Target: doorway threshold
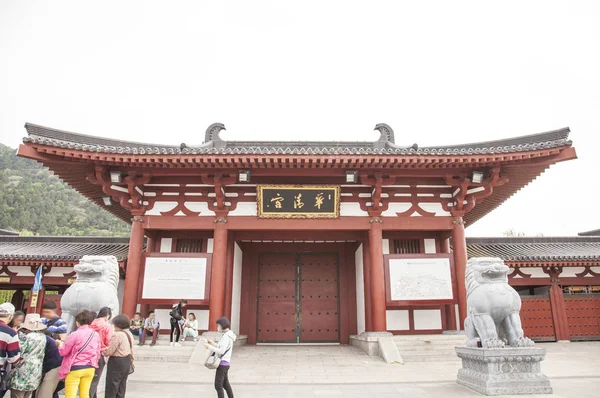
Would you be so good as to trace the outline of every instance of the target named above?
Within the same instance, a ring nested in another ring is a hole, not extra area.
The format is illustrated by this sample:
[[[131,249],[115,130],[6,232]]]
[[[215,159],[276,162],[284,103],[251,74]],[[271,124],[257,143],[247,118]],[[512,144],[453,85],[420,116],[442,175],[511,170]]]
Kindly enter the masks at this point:
[[[338,342],[327,342],[323,343],[256,343],[257,346],[338,346],[341,344]]]

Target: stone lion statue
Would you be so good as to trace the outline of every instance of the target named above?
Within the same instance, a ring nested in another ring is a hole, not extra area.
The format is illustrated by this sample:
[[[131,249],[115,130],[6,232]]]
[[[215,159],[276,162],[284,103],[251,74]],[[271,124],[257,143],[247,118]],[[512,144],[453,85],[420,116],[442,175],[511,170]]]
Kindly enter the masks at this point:
[[[111,308],[113,316],[119,314],[119,302],[117,290],[119,279],[119,268],[117,260],[114,256],[84,256],[74,268],[77,276],[76,281],[66,290],[61,299],[62,318],[67,322],[68,332],[72,331],[76,328],[75,321],[75,315],[82,310],[88,310],[97,312],[100,308],[105,307]]]
[[[524,336],[519,312],[521,307],[521,300],[518,294],[508,283],[508,273],[509,269],[500,258],[472,258],[467,262],[466,273],[467,305],[468,316],[465,320],[465,329],[467,336],[467,346],[477,347],[478,337],[483,348],[503,348],[507,342],[511,347],[526,347],[535,345],[533,341]]]

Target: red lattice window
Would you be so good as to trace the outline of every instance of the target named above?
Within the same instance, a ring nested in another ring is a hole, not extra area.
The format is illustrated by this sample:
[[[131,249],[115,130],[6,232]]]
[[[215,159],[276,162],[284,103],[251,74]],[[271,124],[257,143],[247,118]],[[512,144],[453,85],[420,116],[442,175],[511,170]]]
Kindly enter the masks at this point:
[[[176,239],[176,252],[189,253],[201,253],[203,248],[203,239]]]
[[[420,239],[398,239],[393,241],[393,254],[409,254],[422,253],[422,247]]]

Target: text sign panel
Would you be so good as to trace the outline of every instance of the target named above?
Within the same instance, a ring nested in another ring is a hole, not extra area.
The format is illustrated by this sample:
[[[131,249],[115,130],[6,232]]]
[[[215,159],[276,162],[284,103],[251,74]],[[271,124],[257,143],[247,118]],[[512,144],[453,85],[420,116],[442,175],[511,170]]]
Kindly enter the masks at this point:
[[[207,264],[207,258],[164,257],[146,257],[142,299],[173,299],[204,300],[205,296]]]
[[[452,279],[449,258],[397,258],[393,259],[389,259],[389,269],[390,297],[392,301],[403,300],[449,300],[453,299]]]
[[[257,191],[258,216],[262,218],[339,218],[340,196],[340,186],[326,186],[306,185],[300,186],[286,185],[258,185]]]

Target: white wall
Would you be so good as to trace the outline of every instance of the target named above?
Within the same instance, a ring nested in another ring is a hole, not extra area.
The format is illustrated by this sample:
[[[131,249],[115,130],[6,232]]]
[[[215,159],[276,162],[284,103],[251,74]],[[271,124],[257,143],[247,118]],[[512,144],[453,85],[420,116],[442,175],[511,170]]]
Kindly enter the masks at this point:
[[[435,254],[436,252],[436,240],[434,239],[424,239],[424,250],[426,254]]]
[[[364,279],[363,249],[362,243],[358,248],[355,253],[356,286],[357,314],[357,333],[359,334],[365,331],[366,326],[365,315]]]
[[[389,239],[383,239],[382,242],[382,251],[384,255],[389,254],[390,254],[390,246]]]
[[[170,253],[172,249],[173,238],[161,238],[160,245],[160,250],[158,250],[162,253]]]
[[[240,331],[241,298],[242,272],[242,262],[243,252],[236,242],[234,246],[233,281],[232,296],[231,323],[231,327],[234,332],[239,335]]]
[[[390,331],[397,330],[410,330],[409,323],[409,310],[386,310],[386,329]]]
[[[420,310],[415,309],[413,312],[414,316],[414,326],[415,330],[440,329],[442,329],[441,314],[441,310],[438,309]]]

